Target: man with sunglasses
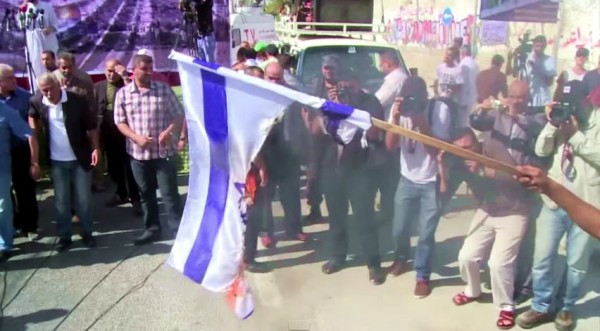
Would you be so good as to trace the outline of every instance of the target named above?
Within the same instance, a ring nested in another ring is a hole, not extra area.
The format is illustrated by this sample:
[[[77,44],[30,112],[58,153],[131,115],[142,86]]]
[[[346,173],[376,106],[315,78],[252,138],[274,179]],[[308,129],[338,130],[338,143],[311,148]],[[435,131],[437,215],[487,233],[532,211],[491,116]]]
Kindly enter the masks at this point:
[[[414,295],[418,298],[425,298],[431,293],[429,283],[435,239],[434,235],[440,218],[440,206],[438,198],[438,177],[437,150],[410,139],[388,132],[385,139],[386,148],[391,152],[400,148],[400,161],[401,177],[396,191],[393,224],[393,233],[395,249],[395,259],[390,271],[391,275],[396,277],[408,270],[407,263],[410,253],[410,237],[413,220],[417,219],[419,223],[419,239],[415,253],[413,264],[417,274],[417,279]],[[397,125],[443,140],[448,140],[450,133],[450,111],[445,103],[433,100],[428,102],[427,86],[424,80],[417,76],[411,76],[404,83],[392,111],[392,124]],[[434,102],[433,107],[429,106],[429,102]]]

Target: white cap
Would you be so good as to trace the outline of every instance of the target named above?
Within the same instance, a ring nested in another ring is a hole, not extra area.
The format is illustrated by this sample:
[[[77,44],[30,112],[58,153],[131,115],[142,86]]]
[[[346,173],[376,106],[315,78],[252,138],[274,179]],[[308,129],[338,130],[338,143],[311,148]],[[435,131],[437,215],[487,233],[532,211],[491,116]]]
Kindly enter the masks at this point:
[[[148,49],[140,49],[137,54],[140,55],[150,55],[150,53]]]

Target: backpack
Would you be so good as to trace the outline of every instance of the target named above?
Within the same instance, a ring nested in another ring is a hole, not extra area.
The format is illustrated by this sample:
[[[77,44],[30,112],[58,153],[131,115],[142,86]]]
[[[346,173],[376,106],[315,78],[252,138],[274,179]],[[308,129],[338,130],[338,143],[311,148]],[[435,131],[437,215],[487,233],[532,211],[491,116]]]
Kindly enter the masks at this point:
[[[429,99],[427,109],[427,117],[428,123],[432,123],[436,102],[440,102],[446,105],[449,111],[450,123],[449,129],[451,133],[455,128],[459,107],[457,102],[448,97],[434,97]]]

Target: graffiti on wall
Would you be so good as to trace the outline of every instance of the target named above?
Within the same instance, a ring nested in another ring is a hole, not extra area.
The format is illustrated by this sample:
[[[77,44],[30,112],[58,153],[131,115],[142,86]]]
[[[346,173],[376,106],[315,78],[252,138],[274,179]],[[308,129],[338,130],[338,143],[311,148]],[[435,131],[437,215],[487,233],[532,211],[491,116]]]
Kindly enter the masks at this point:
[[[475,19],[473,14],[459,20],[455,19],[449,24],[445,25],[443,22],[443,12],[439,11],[435,11],[432,7],[426,8],[421,8],[417,14],[416,8],[409,8],[401,7],[395,18],[388,20],[387,25],[388,41],[392,43],[411,44],[421,45],[434,48],[442,48],[451,44],[454,38],[458,37],[462,37],[465,43],[470,43],[470,36]]]
[[[465,43],[469,42],[475,18],[472,14],[462,18],[455,17],[452,23],[448,25],[443,25],[443,9],[430,7],[420,8],[418,12],[414,6],[400,7],[393,17],[386,21],[387,38],[390,43],[409,45],[420,45],[432,48],[442,48],[450,45],[455,37],[463,37]],[[580,47],[585,47],[591,50],[600,50],[600,31],[588,25],[583,26],[576,23],[566,27],[559,41],[560,50],[574,50]],[[558,25],[550,24],[543,25],[532,23],[509,23],[509,44],[515,47],[519,40],[527,31],[531,31],[531,37],[541,34],[547,35],[549,46],[554,46],[556,41],[554,37],[557,31]],[[489,44],[499,44],[497,41]],[[507,30],[503,30],[503,35]]]
[[[600,49],[600,31],[594,30],[589,27],[574,26],[574,27],[567,28],[561,36],[559,43],[559,48],[562,50],[574,50],[578,48],[584,47],[592,50],[596,50]],[[515,23],[513,26],[514,35],[520,38],[527,32],[530,32],[532,38],[537,35],[542,34],[548,36],[548,46],[554,46],[556,42],[555,36],[557,31],[554,29],[543,31],[539,25],[527,24],[521,24]],[[517,39],[515,36],[515,42]]]

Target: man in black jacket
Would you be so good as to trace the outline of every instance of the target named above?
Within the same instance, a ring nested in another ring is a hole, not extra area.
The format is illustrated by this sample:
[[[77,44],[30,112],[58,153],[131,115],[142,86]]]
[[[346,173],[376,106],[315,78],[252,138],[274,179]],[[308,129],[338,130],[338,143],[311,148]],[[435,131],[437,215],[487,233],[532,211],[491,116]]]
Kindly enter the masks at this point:
[[[113,207],[131,202],[136,216],[141,214],[140,194],[132,172],[126,148],[126,139],[116,126],[113,113],[115,98],[117,91],[125,85],[124,78],[128,76],[127,72],[122,71],[124,68],[118,60],[111,59],[106,62],[105,67],[105,72],[106,80],[98,82],[94,85],[94,91],[96,106],[101,119],[100,126],[100,137],[101,143],[106,154],[108,164],[107,167],[108,173],[111,178],[117,185],[116,195],[106,203],[108,207]]]
[[[371,145],[381,142],[380,131],[374,127],[366,132],[357,133],[349,144],[341,145],[334,137],[324,135],[318,124],[318,116],[308,121],[311,132],[317,136],[319,149],[312,151],[310,163],[315,170],[322,173],[322,185],[329,216],[330,227],[329,232],[330,259],[322,266],[322,271],[327,275],[341,270],[345,265],[349,245],[348,240],[348,220],[349,204],[352,205],[353,215],[352,220],[357,224],[363,255],[369,271],[369,279],[372,284],[379,285],[386,281],[381,266],[377,230],[375,219],[374,203],[377,189],[373,171],[374,160]],[[324,72],[325,81],[323,86],[329,100],[339,103],[350,105],[358,109],[367,111],[375,118],[383,119],[383,107],[377,98],[361,91],[355,73],[345,73],[334,85]],[[324,64],[331,66],[340,62],[330,59],[325,59]]]
[[[51,73],[44,73],[38,79],[38,86],[41,93],[34,96],[30,100],[29,123],[34,131],[43,129],[47,137],[55,197],[56,221],[59,240],[56,250],[60,252],[69,249],[72,243],[71,204],[71,196],[75,194],[77,203],[77,211],[81,224],[81,234],[83,245],[90,247],[95,246],[96,242],[92,234],[91,205],[91,183],[92,169],[98,164],[100,157],[96,117],[89,112],[86,99],[74,93],[62,90],[58,79]],[[40,174],[39,161],[39,147],[34,134],[32,140],[31,171],[35,178],[39,178]],[[70,189],[73,182],[74,190]]]

